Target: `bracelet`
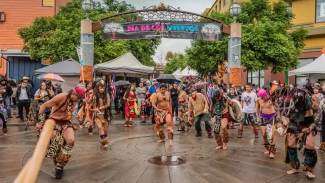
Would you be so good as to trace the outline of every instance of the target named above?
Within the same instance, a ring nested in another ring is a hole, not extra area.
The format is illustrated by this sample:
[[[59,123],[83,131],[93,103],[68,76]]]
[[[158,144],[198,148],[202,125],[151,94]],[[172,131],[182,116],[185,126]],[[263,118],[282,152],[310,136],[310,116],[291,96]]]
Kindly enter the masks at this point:
[[[45,120],[45,113],[41,114],[39,114],[38,117],[39,122],[37,123],[44,124]]]

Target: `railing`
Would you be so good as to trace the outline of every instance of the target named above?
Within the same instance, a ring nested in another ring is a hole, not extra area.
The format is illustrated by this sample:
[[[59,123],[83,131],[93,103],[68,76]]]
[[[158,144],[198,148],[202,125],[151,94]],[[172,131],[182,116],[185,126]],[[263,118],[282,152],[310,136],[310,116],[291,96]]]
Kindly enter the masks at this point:
[[[36,182],[37,177],[42,164],[43,160],[45,156],[46,150],[50,141],[51,136],[55,125],[55,121],[52,119],[48,119],[44,124],[44,125],[35,149],[33,155],[27,162],[16,178],[14,182],[15,183],[32,183]]]

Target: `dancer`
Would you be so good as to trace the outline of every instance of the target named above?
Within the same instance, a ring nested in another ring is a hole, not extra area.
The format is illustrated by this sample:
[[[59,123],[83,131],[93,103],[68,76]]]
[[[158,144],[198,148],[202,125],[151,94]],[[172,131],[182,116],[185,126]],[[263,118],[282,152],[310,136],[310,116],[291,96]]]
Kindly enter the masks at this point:
[[[188,129],[186,130],[187,132],[192,125],[193,124],[189,124],[188,120],[185,119],[185,116],[188,109],[188,97],[185,91],[184,92],[185,86],[186,85],[179,84],[177,89],[178,89],[179,96],[178,97],[178,118],[180,119],[180,123],[179,127],[177,131],[185,131],[186,126]]]
[[[276,150],[275,144],[276,142],[276,131],[275,129],[277,121],[277,114],[275,110],[275,107],[271,99],[268,95],[265,89],[260,89],[258,93],[259,98],[257,100],[256,112],[257,116],[257,121],[261,121],[261,125],[262,133],[263,138],[265,147],[268,150],[264,153],[269,155],[270,158],[274,158],[274,157]],[[261,120],[260,118],[261,115]]]
[[[144,90],[146,94],[145,96],[145,100],[142,102],[141,107],[141,117],[142,121],[139,123],[146,123],[146,119],[150,118],[151,114],[150,116],[151,107],[152,108],[150,100],[150,95],[147,87],[143,87],[146,89]]]
[[[227,126],[228,125],[229,113],[228,108],[233,105],[233,103],[231,99],[224,95],[221,91],[217,90],[216,90],[213,95],[212,101],[210,107],[210,112],[211,116],[213,119],[214,132],[215,138],[217,145],[216,149],[227,149],[227,144],[229,140],[229,136]],[[222,129],[222,135],[219,134]]]
[[[7,111],[5,107],[5,103],[3,97],[3,90],[5,89],[1,88],[0,89],[0,118],[1,122],[0,123],[1,123],[3,128],[2,129],[4,136],[7,136]]]
[[[274,96],[278,98],[279,108],[284,127],[287,127],[287,132],[285,142],[285,149],[286,155],[284,161],[285,163],[289,164],[292,169],[286,172],[290,174],[298,173],[300,168],[300,162],[298,158],[297,149],[297,143],[299,143],[299,149],[302,149],[305,145],[304,152],[305,159],[303,163],[304,164],[303,171],[307,171],[306,175],[309,178],[315,178],[315,176],[312,172],[317,162],[317,154],[314,146],[315,138],[317,131],[316,126],[314,123],[314,119],[313,112],[311,108],[313,103],[311,95],[307,90],[301,89],[291,89],[288,87],[282,87],[277,91]]]
[[[92,100],[92,107],[93,107],[92,111],[94,112],[93,117],[93,119],[98,129],[100,137],[100,142],[105,149],[107,148],[109,141],[107,137],[108,131],[109,120],[111,119],[110,110],[109,112],[110,100],[110,96],[106,91],[106,86],[104,81],[100,80],[94,87],[94,94]]]
[[[238,138],[242,138],[243,131],[243,127],[246,122],[248,122],[251,126],[252,124],[254,135],[255,133],[255,138],[258,138],[258,126],[259,124],[256,117],[256,107],[257,97],[256,93],[252,91],[252,86],[249,82],[246,86],[246,90],[243,94],[242,92],[241,101],[243,107],[244,117],[244,118],[241,122],[238,131]]]
[[[123,97],[123,98],[126,102],[125,103],[125,122],[124,127],[131,127],[133,123],[133,119],[135,118],[136,114],[135,108],[134,105],[136,101],[135,86],[134,84],[131,84],[126,91]]]
[[[93,107],[92,105],[93,101],[92,101],[94,90],[95,87],[97,82],[95,81],[91,82],[89,82],[86,84],[87,88],[86,92],[85,97],[82,108],[80,109],[78,113],[80,125],[80,129],[81,127],[82,129],[84,124],[88,129],[88,133],[89,135],[93,135],[93,130],[94,126],[93,119],[93,110],[92,112]]]
[[[325,98],[324,98],[320,101],[319,108],[320,106],[321,116],[322,121],[321,121],[318,119],[316,119],[316,121],[318,120],[318,122],[321,127],[321,143],[318,149],[321,150],[323,150],[325,153]],[[323,85],[322,90],[324,93],[325,91],[325,85]]]
[[[172,107],[170,94],[167,90],[167,88],[165,84],[161,84],[160,87],[160,92],[157,93],[153,100],[152,105],[155,110],[155,118],[156,124],[154,128],[157,132],[157,136],[161,139],[157,142],[164,142],[165,140],[165,135],[162,129],[161,128],[162,125],[167,124],[167,132],[170,146],[173,146],[173,134],[174,136],[173,128],[174,124],[173,124],[171,107]]]
[[[85,94],[85,89],[82,87],[76,87],[68,93],[62,93],[56,96],[47,102],[40,106],[39,113],[39,121],[36,125],[36,130],[41,130],[45,121],[45,110],[48,108],[53,108],[49,118],[55,120],[55,126],[51,140],[51,142],[46,152],[46,157],[53,158],[54,163],[56,167],[55,170],[55,176],[57,179],[61,179],[63,174],[63,167],[67,164],[71,157],[73,147],[75,142],[74,131],[76,128],[72,125],[71,121],[72,113],[78,101],[84,98]]]
[[[197,130],[196,137],[198,137],[202,136],[201,124],[201,120],[204,120],[205,124],[205,129],[208,135],[208,138],[213,138],[212,134],[212,130],[211,125],[209,122],[209,114],[208,105],[207,101],[205,97],[201,92],[201,89],[198,89],[198,91],[190,91],[191,95],[191,96],[189,99],[188,107],[189,111],[188,112],[189,115],[193,114],[195,118],[194,121],[196,132]]]

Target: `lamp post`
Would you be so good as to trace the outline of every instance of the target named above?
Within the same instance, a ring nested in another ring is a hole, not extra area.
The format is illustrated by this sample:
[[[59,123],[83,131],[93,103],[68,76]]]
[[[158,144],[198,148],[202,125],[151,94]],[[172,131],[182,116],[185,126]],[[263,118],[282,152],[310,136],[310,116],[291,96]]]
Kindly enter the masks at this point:
[[[242,5],[238,3],[234,3],[230,6],[229,11],[230,15],[234,18],[234,23],[231,23],[230,28],[230,35],[228,39],[228,65],[229,81],[237,87],[240,87],[242,83],[242,79],[241,58],[241,25],[240,23],[236,23],[237,21],[237,17],[241,14],[242,10]]]
[[[82,64],[80,64],[80,80],[92,81],[93,74],[94,56],[94,35],[92,29],[92,20],[89,19],[89,14],[93,9],[93,2],[90,0],[84,0],[82,3],[82,9],[86,12],[87,18],[82,20],[81,21],[81,27],[80,29],[81,33],[80,42],[81,52],[81,56]]]
[[[82,4],[82,8],[86,13],[87,19],[89,19],[89,14],[93,9],[93,2],[92,4],[91,0],[84,0]]]

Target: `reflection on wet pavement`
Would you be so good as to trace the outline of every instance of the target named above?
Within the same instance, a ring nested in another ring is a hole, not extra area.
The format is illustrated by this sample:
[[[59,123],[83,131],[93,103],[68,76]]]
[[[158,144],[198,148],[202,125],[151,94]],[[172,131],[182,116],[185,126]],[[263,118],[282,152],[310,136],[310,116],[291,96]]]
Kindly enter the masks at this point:
[[[86,129],[77,129],[76,134],[76,141],[71,160],[65,168],[62,182],[69,183],[76,182],[80,183],[115,182],[127,183],[131,182],[148,183],[157,182],[161,183],[178,182],[190,183],[221,182],[280,182],[325,182],[325,154],[318,150],[318,160],[314,172],[317,178],[313,180],[308,180],[304,172],[293,175],[286,175],[286,171],[290,169],[288,165],[282,163],[284,156],[284,137],[278,137],[277,144],[278,152],[273,160],[263,153],[265,151],[262,138],[255,139],[250,127],[246,128],[242,139],[237,139],[237,130],[230,130],[231,138],[227,150],[215,150],[216,144],[214,139],[209,139],[206,134],[201,137],[195,137],[195,130],[191,129],[189,133],[183,132],[175,132],[174,141],[174,146],[169,146],[167,142],[158,144],[152,124],[140,125],[135,125],[131,128],[124,128],[121,121],[116,121],[110,125],[108,136],[110,140],[109,148],[105,150],[99,147],[99,136],[95,128],[95,135],[89,136]],[[7,137],[0,136],[0,183],[12,182],[18,174],[22,167],[32,155],[36,142],[37,132],[31,128],[26,133],[23,127],[17,127],[11,126]],[[52,159],[46,158],[42,165],[37,182],[44,183],[59,182],[53,178],[54,168]],[[299,159],[303,161],[303,151],[299,151]],[[319,135],[316,140],[319,142]]]

